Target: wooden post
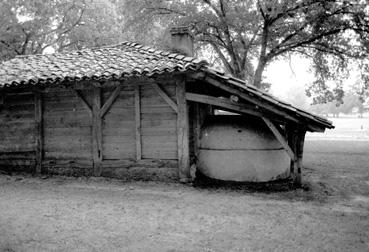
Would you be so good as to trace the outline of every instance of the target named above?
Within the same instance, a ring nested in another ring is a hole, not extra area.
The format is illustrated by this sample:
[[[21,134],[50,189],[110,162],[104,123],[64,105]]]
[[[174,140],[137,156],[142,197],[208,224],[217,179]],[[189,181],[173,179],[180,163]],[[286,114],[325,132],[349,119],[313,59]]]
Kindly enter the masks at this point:
[[[297,134],[297,138],[296,151],[297,159],[296,164],[297,168],[296,177],[295,183],[300,186],[302,183],[302,177],[303,159],[303,153],[305,137],[306,131],[298,131]]]
[[[0,110],[1,110],[4,104],[5,96],[3,93],[0,93]]]
[[[288,144],[293,152],[295,153],[296,147],[296,141],[295,132],[294,128],[289,125],[288,125],[286,129],[287,134],[287,138]],[[293,181],[295,182],[296,180],[297,162],[294,161],[296,160],[291,159],[290,164],[290,173]]]
[[[35,172],[38,174],[42,172],[43,149],[43,120],[42,95],[40,92],[36,92],[34,97],[35,107],[35,113],[36,133],[36,163]]]
[[[179,176],[180,182],[185,183],[189,181],[190,177],[190,166],[189,143],[189,130],[188,109],[186,99],[186,93],[185,86],[186,84],[184,80],[177,81],[176,89],[177,107],[178,105],[177,124],[178,146],[178,154]]]
[[[100,114],[101,106],[101,88],[97,87],[94,87],[93,91],[92,108],[92,134],[93,150],[94,172],[94,176],[100,176],[102,171],[102,118]]]
[[[295,154],[296,156],[296,160],[291,160],[290,170],[292,178],[296,186],[301,186],[302,182],[302,174],[301,176],[303,164],[302,162],[303,156],[303,151],[305,135],[306,131],[298,128],[289,126],[285,129],[287,129],[288,141],[289,145]]]
[[[137,160],[141,160],[142,156],[141,129],[141,105],[140,90],[140,86],[136,85],[138,86],[135,86],[135,122],[136,142],[136,158]]]
[[[200,104],[198,103],[194,103],[194,152],[196,157],[198,157],[198,155],[200,144],[201,125],[200,110]]]

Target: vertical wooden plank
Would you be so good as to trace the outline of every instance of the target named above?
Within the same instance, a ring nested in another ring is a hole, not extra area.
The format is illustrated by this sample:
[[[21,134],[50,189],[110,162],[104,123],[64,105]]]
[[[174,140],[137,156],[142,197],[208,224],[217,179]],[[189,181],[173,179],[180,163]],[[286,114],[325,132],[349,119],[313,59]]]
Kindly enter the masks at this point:
[[[136,159],[141,161],[142,155],[141,128],[141,103],[140,90],[140,86],[136,85],[138,86],[135,86],[135,122],[136,142]]]
[[[36,163],[35,172],[37,173],[41,173],[42,171],[43,150],[44,143],[43,138],[43,119],[42,98],[42,94],[38,92],[36,92],[34,97],[35,107],[35,113],[36,133]]]
[[[100,115],[101,105],[101,88],[97,87],[94,87],[93,91],[92,106],[92,116],[93,114],[92,123],[92,136],[93,150],[94,172],[94,176],[100,176],[102,171],[102,154],[103,156],[102,149],[102,119]]]
[[[184,80],[178,80],[176,87],[176,94],[178,110],[177,119],[177,124],[178,146],[178,154],[179,176],[180,182],[185,183],[189,181],[190,175],[190,166],[189,143],[189,130],[188,109],[187,104],[185,96],[186,95],[185,84],[186,84]]]

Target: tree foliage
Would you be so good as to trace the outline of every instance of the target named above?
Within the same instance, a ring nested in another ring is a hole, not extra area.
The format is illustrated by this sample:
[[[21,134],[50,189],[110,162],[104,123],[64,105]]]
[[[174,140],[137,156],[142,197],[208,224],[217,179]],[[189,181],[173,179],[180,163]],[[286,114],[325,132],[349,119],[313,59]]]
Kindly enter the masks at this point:
[[[34,54],[42,53],[46,48],[51,47],[55,50],[59,51],[74,48],[80,48],[88,46],[97,46],[116,42],[120,39],[121,32],[119,29],[119,15],[114,11],[115,7],[111,1],[107,0],[97,2],[90,0],[52,0],[48,1],[40,0],[2,0],[0,3],[0,60],[5,60],[13,57],[17,55]]]
[[[132,2],[130,9],[135,11],[135,24],[149,24],[157,22],[169,26],[179,24],[192,26],[198,43],[203,46],[210,46],[219,58],[226,71],[235,76],[244,79],[258,87],[262,86],[263,80],[262,75],[268,64],[289,54],[298,54],[312,59],[316,80],[308,90],[308,94],[312,96],[317,95],[314,102],[324,102],[343,97],[342,86],[340,82],[331,90],[328,85],[329,81],[335,81],[344,76],[348,61],[353,58],[359,60],[364,59],[367,54],[369,29],[368,8],[366,1],[354,0],[223,0],[185,0],[181,1],[165,0],[152,1],[141,0]]]
[[[160,47],[164,44],[164,33],[171,27],[179,25],[189,25],[193,29],[198,54],[210,51],[210,55],[215,55],[213,63],[220,65],[229,73],[260,88],[269,86],[263,79],[264,70],[272,62],[294,54],[298,54],[311,60],[316,79],[308,89],[307,94],[314,97],[314,103],[320,103],[343,98],[343,81],[348,74],[347,67],[352,59],[360,65],[362,81],[361,94],[365,95],[369,89],[369,63],[366,59],[369,53],[369,7],[366,0],[155,0],[49,0],[1,0],[0,5],[0,60],[8,59],[20,54],[42,53],[46,48],[51,47],[57,51],[116,43],[124,38]]]

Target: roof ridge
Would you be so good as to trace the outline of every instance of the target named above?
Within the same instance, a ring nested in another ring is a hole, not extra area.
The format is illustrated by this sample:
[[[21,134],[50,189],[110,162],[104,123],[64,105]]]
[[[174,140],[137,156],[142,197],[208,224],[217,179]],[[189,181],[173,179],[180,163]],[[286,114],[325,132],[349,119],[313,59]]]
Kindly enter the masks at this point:
[[[172,52],[168,50],[164,50],[153,48],[155,47],[146,46],[140,43],[128,41],[124,41],[114,46],[116,46],[117,47],[123,45],[127,46],[136,50],[137,51],[142,50],[140,51],[145,51],[149,53],[157,53],[161,55],[162,56],[172,58],[177,58],[182,57],[180,58],[189,62],[193,62],[197,64],[209,65],[209,63],[205,60],[201,60],[196,57],[190,56],[186,56],[185,54],[181,54],[176,52]]]
[[[109,49],[118,48],[122,46],[126,46],[133,49],[137,51],[144,51],[150,53],[155,53],[165,57],[173,58],[182,59],[188,62],[192,62],[196,64],[200,64],[204,65],[209,66],[209,63],[205,60],[201,60],[196,57],[188,56],[176,52],[172,52],[168,50],[164,50],[153,48],[155,47],[146,46],[143,44],[126,40],[115,44],[99,46],[84,48],[76,50],[68,51],[56,52],[49,54],[33,54],[21,55],[17,55],[14,59],[18,58],[22,59],[32,57],[46,57],[49,55],[62,55],[80,53],[102,49]]]

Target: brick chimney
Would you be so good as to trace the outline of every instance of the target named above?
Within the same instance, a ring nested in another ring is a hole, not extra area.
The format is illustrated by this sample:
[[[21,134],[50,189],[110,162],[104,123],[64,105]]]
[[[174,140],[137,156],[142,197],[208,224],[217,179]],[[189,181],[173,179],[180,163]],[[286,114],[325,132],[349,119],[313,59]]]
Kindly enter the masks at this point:
[[[170,30],[170,41],[169,46],[171,51],[177,53],[192,57],[194,57],[194,39],[189,27],[187,26],[181,26],[179,27],[175,27],[171,29]]]

